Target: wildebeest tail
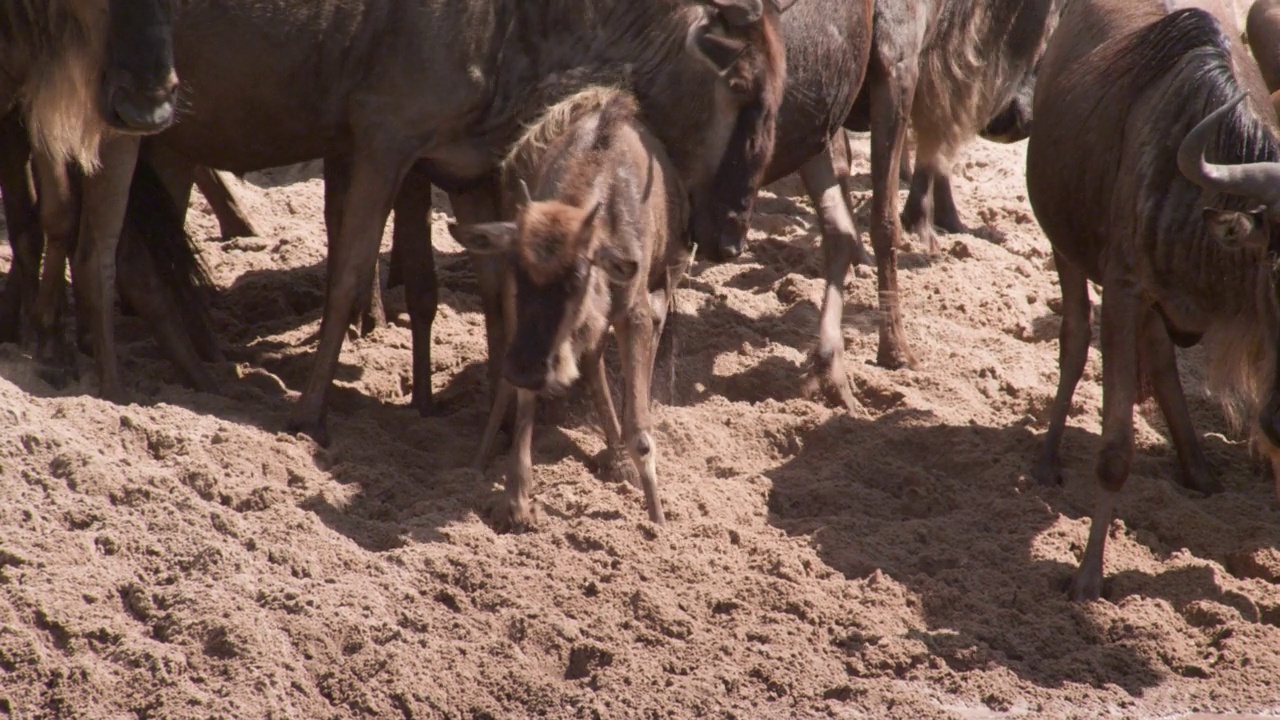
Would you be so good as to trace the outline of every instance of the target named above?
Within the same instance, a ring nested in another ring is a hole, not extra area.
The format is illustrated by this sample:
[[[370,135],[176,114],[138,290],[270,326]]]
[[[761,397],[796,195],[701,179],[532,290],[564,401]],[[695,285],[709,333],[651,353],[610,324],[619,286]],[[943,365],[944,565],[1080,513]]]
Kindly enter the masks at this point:
[[[122,253],[128,251],[124,243],[139,242],[159,276],[159,280],[177,303],[188,322],[201,322],[206,328],[210,325],[208,297],[212,282],[191,238],[185,231],[182,212],[176,207],[154,170],[146,162],[139,162],[135,170],[128,198],[126,230],[121,237]]]

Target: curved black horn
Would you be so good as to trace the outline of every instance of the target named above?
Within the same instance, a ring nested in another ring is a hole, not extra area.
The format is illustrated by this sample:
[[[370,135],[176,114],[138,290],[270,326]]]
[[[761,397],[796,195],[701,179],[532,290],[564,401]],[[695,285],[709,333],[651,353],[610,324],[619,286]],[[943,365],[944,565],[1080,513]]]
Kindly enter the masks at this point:
[[[1248,96],[1241,94],[1200,121],[1184,138],[1179,148],[1177,159],[1179,169],[1188,180],[1207,190],[1253,199],[1269,206],[1280,200],[1280,162],[1262,162],[1232,165],[1208,163],[1204,158],[1204,152],[1212,135],[1225,116],[1234,110]]]
[[[763,7],[762,0],[711,0],[712,4],[719,9],[730,26],[739,27],[750,25],[759,21],[763,14]]]

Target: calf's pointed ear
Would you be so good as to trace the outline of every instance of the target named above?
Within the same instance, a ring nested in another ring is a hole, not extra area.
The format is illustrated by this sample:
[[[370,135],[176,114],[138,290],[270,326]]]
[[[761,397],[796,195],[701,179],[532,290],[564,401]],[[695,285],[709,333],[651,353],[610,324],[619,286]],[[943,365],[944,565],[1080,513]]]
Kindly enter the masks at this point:
[[[479,254],[489,254],[505,252],[513,245],[516,237],[517,230],[514,222],[491,222],[485,223],[462,225],[455,223],[448,223],[448,229],[452,236],[468,251]]]
[[[1221,245],[1230,249],[1243,249],[1262,250],[1268,248],[1269,242],[1266,231],[1265,207],[1248,212],[1232,211],[1210,208],[1203,208],[1203,217],[1208,234]]]

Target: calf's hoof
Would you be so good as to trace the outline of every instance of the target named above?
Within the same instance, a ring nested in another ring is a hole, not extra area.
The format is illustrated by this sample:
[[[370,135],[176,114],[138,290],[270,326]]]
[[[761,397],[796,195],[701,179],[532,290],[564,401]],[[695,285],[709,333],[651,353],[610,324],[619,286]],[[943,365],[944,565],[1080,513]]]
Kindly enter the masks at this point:
[[[1081,569],[1067,584],[1066,590],[1069,600],[1076,602],[1087,602],[1099,600],[1102,595],[1103,584],[1101,572],[1091,572]]]
[[[532,502],[526,499],[513,499],[504,495],[495,502],[490,512],[490,519],[495,531],[502,533],[522,532],[536,528],[540,520],[539,514],[533,506]]]
[[[324,419],[307,419],[294,417],[286,425],[286,432],[294,435],[303,434],[309,437],[321,447],[328,448],[330,444],[330,438]]]

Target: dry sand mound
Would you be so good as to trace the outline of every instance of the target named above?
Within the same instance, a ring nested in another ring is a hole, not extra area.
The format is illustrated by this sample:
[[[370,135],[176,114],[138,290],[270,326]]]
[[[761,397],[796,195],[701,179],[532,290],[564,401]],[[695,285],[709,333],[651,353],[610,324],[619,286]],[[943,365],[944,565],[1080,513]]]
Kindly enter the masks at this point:
[[[346,344],[333,403],[330,450],[279,432],[311,362],[323,289],[324,238],[315,168],[254,176],[246,194],[267,236],[222,243],[204,205],[195,206],[190,224],[222,289],[215,318],[235,362],[220,370],[225,392],[217,397],[183,390],[136,319],[121,319],[125,378],[138,403],[119,407],[91,398],[92,380],[57,392],[35,378],[17,347],[0,350],[0,718],[401,718],[1166,717],[1198,710],[1252,712],[1280,709],[1280,530],[1271,489],[1204,391],[1197,352],[1182,356],[1195,419],[1226,492],[1203,500],[1174,485],[1177,464],[1153,404],[1139,412],[1139,453],[1108,544],[1106,601],[1068,604],[1061,591],[1085,545],[1099,427],[1099,359],[1094,348],[1064,446],[1067,486],[1039,489],[1027,476],[1056,380],[1057,284],[1022,183],[1025,147],[976,144],[956,169],[957,200],[974,234],[944,237],[944,256],[902,253],[907,329],[922,363],[918,371],[875,368],[875,282],[864,269],[848,278],[847,355],[864,411],[849,416],[800,395],[800,377],[815,334],[821,285],[814,215],[796,183],[782,183],[762,200],[749,254],[731,265],[697,265],[679,302],[678,404],[655,411],[668,528],[650,526],[638,491],[599,478],[603,444],[585,401],[572,403],[562,427],[539,426],[534,447],[542,529],[525,535],[496,535],[483,518],[501,480],[502,458],[483,476],[464,469],[484,424],[483,324],[467,259],[436,218],[435,239],[445,290],[432,344],[441,414],[424,420],[406,408],[411,337],[402,322]]]

